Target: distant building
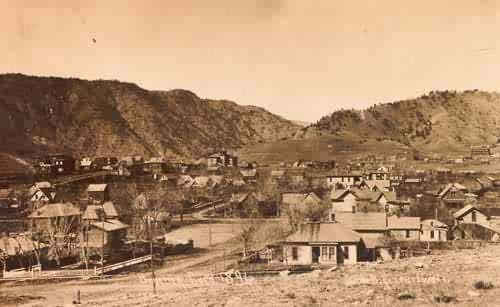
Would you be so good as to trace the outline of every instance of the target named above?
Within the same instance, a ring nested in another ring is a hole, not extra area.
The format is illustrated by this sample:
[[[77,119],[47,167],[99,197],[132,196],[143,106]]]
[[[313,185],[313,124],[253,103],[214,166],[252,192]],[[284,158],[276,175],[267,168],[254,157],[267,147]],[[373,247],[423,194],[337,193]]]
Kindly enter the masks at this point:
[[[75,170],[75,160],[72,156],[63,154],[51,154],[53,155],[48,155],[41,159],[38,164],[40,172],[44,174],[51,175],[65,175],[72,174]]]
[[[237,167],[238,165],[238,160],[236,156],[230,155],[227,151],[223,150],[223,151],[216,152],[211,154],[206,157],[207,165],[209,167],[217,166],[230,167]]]
[[[329,187],[334,187],[338,184],[340,184],[344,186],[345,187],[351,187],[359,184],[362,182],[363,176],[360,174],[354,173],[350,173],[352,174],[333,174],[326,176],[326,185]]]
[[[86,191],[87,191],[87,195],[90,200],[101,203],[109,200],[109,188],[108,184],[89,184],[89,185]]]
[[[416,241],[420,240],[421,224],[420,217],[405,217],[390,216],[388,219],[388,227],[390,235],[396,239],[400,241]]]
[[[50,182],[43,181],[41,182],[37,182],[30,187],[28,191],[29,195],[29,200],[32,205],[34,210],[40,206],[38,205],[56,201],[57,194],[55,189]]]
[[[103,170],[111,170],[118,165],[118,158],[116,157],[111,156],[108,156],[104,157],[97,157],[93,160],[92,165],[92,170],[96,171]]]
[[[63,236],[72,233],[77,233],[79,229],[81,213],[77,207],[71,203],[54,203],[52,204],[47,204],[39,208],[29,215],[28,218],[31,223],[31,231],[35,233],[40,233],[44,236],[49,236],[59,234]]]
[[[420,241],[447,241],[448,226],[442,222],[434,219],[429,219],[421,222],[421,230]]]

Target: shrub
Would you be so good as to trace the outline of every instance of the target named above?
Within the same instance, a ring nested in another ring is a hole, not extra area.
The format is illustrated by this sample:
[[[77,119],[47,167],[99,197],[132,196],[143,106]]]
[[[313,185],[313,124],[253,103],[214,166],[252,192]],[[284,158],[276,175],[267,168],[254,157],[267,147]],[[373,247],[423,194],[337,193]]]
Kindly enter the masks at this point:
[[[480,281],[476,281],[473,286],[474,286],[475,289],[482,290],[488,290],[494,288],[494,286],[491,282],[479,280]]]

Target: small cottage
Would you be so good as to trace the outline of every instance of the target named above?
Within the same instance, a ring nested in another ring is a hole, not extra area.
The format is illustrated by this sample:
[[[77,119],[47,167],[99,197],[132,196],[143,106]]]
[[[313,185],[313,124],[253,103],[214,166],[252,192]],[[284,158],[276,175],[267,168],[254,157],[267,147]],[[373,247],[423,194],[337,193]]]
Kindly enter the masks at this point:
[[[307,223],[300,226],[298,231],[290,236],[282,243],[284,262],[289,265],[298,265],[321,264],[331,265],[344,264],[355,264],[358,260],[358,249],[361,244],[361,236],[352,230],[339,223],[331,222]]]
[[[420,217],[407,217],[390,216],[388,219],[388,227],[390,235],[400,241],[416,241],[420,240],[420,232],[421,228]]]
[[[108,184],[90,184],[87,189],[87,194],[89,199],[94,201],[97,202],[105,202],[109,200],[109,188]]]
[[[420,240],[425,242],[436,241],[447,241],[448,226],[445,224],[435,219],[428,219],[421,222],[421,231]]]

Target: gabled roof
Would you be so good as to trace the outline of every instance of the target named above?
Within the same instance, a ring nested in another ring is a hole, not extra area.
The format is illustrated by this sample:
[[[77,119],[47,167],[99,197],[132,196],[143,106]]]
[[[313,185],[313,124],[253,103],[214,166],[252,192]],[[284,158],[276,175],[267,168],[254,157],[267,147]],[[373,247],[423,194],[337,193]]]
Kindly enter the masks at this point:
[[[104,192],[106,190],[107,186],[107,184],[89,184],[88,189],[87,187],[87,192]]]
[[[442,189],[438,195],[439,198],[443,198],[448,192],[453,191],[467,191],[467,188],[464,186],[458,183],[452,183],[448,184]]]
[[[363,190],[361,189],[354,188],[350,190],[357,196],[357,198],[360,200],[378,201],[378,200],[383,193],[378,191]]]
[[[88,205],[83,214],[82,217],[83,220],[99,220],[99,216],[98,211],[102,210],[101,206],[95,205]]]
[[[420,229],[420,217],[404,217],[390,216],[388,219],[388,228],[392,230],[406,230],[410,229],[415,230]]]
[[[69,203],[61,203],[47,204],[30,214],[28,218],[34,219],[39,218],[65,217],[68,216],[77,216],[81,214],[80,210],[73,205],[74,204],[67,202]]]
[[[100,221],[91,223],[91,225],[99,229],[109,232],[125,229],[129,228],[129,225],[123,223],[117,220],[109,220],[107,221]]]
[[[283,193],[282,196],[282,202],[288,204],[292,205],[296,205],[301,204],[305,202],[321,202],[321,200],[314,192],[311,192],[307,193]]]
[[[362,239],[360,235],[351,229],[339,223],[331,222],[325,222],[321,223],[309,223],[301,225],[298,231],[286,238],[285,242],[290,243],[294,242],[299,243],[349,243],[358,242]]]
[[[383,194],[387,200],[389,202],[393,202],[391,203],[397,202],[397,199],[396,192],[383,192]]]
[[[373,230],[377,231],[382,230],[384,231],[387,230],[386,221],[386,213],[372,212],[365,213],[363,212],[354,213],[344,212],[339,212],[335,214],[335,220],[344,225],[354,230]]]
[[[371,191],[372,190],[376,187],[379,191],[382,191],[389,190],[391,185],[390,184],[390,180],[364,180],[364,182],[368,187]]]
[[[338,200],[343,199],[344,196],[350,193],[354,195],[350,189],[334,189],[336,190],[332,190],[330,195],[330,199],[334,200]]]
[[[366,200],[375,202],[379,200],[379,199],[383,194],[382,192],[366,190],[358,189],[355,188],[351,189],[340,189],[332,191],[330,197],[333,200],[338,200],[343,199],[346,195],[350,193],[354,195],[355,196],[357,200]]]
[[[486,213],[481,210],[483,209],[480,209],[472,205],[468,205],[453,213],[453,217],[456,219],[458,219],[465,215],[466,214],[470,211],[472,210],[476,210],[486,215]]]
[[[113,203],[114,202],[109,201],[104,203],[102,205],[88,205],[82,217],[83,220],[98,220],[99,218],[99,211],[103,210],[105,219],[113,219],[119,217],[119,215]]]

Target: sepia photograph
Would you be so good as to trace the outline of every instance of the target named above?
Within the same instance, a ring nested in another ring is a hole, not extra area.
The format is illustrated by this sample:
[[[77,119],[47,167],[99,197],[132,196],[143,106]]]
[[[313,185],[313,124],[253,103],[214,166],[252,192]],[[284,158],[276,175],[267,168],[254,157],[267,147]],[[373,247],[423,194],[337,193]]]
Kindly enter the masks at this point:
[[[312,0],[0,0],[0,307],[44,307],[91,306],[114,307],[205,306],[209,307],[296,306],[500,306],[500,1],[494,0]]]

